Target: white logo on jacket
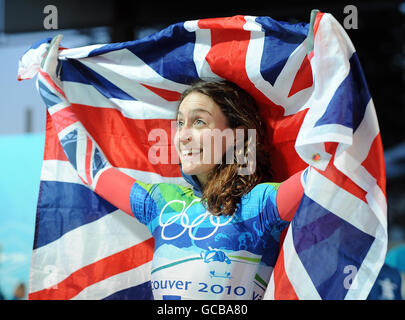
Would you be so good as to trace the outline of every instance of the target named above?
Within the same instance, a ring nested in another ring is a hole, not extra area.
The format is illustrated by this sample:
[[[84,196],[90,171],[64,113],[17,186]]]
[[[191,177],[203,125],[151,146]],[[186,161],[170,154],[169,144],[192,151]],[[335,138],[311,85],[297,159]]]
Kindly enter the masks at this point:
[[[205,212],[199,215],[190,223],[190,219],[186,211],[196,202],[200,202],[200,199],[194,199],[186,208],[186,202],[182,200],[173,200],[168,202],[162,209],[159,216],[159,224],[162,228],[161,235],[162,239],[167,240],[173,240],[178,238],[182,235],[188,230],[189,237],[194,240],[202,240],[206,239],[210,237],[216,233],[219,227],[224,226],[231,222],[233,218],[233,215],[223,223],[220,222],[220,217],[212,215],[207,209]],[[208,217],[211,224],[214,228],[212,232],[207,235],[200,237],[195,236],[193,233],[196,227],[200,226]],[[162,217],[167,207],[174,203],[180,203],[183,205],[183,209],[178,213],[170,217],[167,221],[163,222]],[[166,236],[165,232],[168,227],[177,222],[178,220],[183,228],[184,229],[177,234],[172,236]]]

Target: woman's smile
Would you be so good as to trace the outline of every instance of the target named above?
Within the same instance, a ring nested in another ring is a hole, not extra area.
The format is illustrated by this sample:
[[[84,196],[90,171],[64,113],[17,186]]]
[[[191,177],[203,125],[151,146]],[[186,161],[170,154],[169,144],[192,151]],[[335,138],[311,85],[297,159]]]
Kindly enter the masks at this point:
[[[180,157],[182,161],[193,161],[197,160],[200,161],[203,150],[204,149],[181,149]]]

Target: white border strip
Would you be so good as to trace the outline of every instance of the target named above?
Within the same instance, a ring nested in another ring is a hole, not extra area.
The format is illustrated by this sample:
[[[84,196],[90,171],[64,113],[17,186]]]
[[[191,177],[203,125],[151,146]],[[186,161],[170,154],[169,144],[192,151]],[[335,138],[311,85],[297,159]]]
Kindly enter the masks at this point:
[[[164,78],[148,65],[143,62],[140,58],[130,51],[126,49],[112,51],[101,55],[79,60],[80,62],[107,79],[112,83],[136,99],[146,101],[157,97],[155,94],[151,95],[150,90],[139,84],[141,83],[168,90],[182,92],[189,87],[188,86]]]
[[[84,185],[78,176],[78,174],[70,163],[71,162],[60,160],[44,160],[41,175],[41,181],[54,181],[70,183],[75,183],[79,184]],[[126,168],[116,168],[119,170],[133,178],[139,181],[146,183],[171,183],[181,185],[187,187],[191,187],[185,180],[183,177],[164,177],[156,173]],[[95,180],[97,176],[93,178]]]
[[[366,202],[365,202],[338,186],[312,168],[307,176],[305,192],[306,195],[327,210],[348,222],[355,227],[363,232],[375,237],[376,231],[380,224],[378,220]]]
[[[131,119],[175,119],[178,105],[178,101],[167,101],[159,96],[150,91],[150,96],[153,97],[149,101],[129,100],[125,100],[114,98],[107,98],[102,94],[92,85],[69,81],[63,81],[63,87],[64,91],[70,102],[75,104],[84,105],[96,108],[108,108],[117,110],[125,117]],[[150,90],[143,87],[143,91]]]

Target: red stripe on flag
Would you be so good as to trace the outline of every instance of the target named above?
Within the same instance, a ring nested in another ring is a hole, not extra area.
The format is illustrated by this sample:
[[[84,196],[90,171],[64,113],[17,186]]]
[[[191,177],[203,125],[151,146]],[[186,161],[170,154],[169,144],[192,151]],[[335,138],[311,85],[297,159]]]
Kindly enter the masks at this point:
[[[271,129],[269,134],[270,142],[270,147],[269,156],[273,170],[273,181],[277,182],[281,182],[292,176],[292,175],[304,169],[309,165],[303,161],[297,153],[295,149],[296,138],[306,115],[309,109],[305,109],[295,114],[291,115],[285,117],[281,115],[275,116],[267,116],[268,125]]]
[[[216,18],[199,20],[198,24],[200,28],[212,28],[211,33],[211,46],[210,50],[206,56],[206,60],[210,66],[212,71],[221,77],[234,82],[249,92],[253,91],[257,94],[261,95],[261,100],[269,101],[251,82],[246,72],[245,65],[247,51],[250,39],[250,31],[242,30],[246,22],[242,15],[230,18],[222,19]]]
[[[91,171],[91,162],[93,145],[92,141],[87,135],[86,157],[85,160],[85,171],[87,182],[87,184],[91,185],[92,184]]]
[[[152,260],[154,244],[154,239],[152,238],[125,250],[124,250],[86,266],[72,273],[72,274],[52,288],[45,289],[29,294],[29,300],[64,300],[71,299],[77,295],[87,287],[117,274],[131,270],[144,264]]]
[[[237,15],[235,16],[222,18],[215,18],[199,19],[198,24],[199,28],[204,29],[224,29],[243,30],[243,27],[246,22],[246,21],[243,15]]]
[[[46,112],[46,128],[45,143],[44,160],[57,160],[68,161],[66,156],[61,145],[52,119],[49,113],[50,112]]]
[[[58,92],[61,96],[67,100],[67,99],[63,91],[57,86],[49,75],[49,74],[44,71],[40,69],[38,71],[51,87]]]
[[[72,104],[72,108],[80,121],[103,151],[107,158],[114,167],[126,168],[157,173],[165,177],[179,177],[181,176],[177,154],[174,148],[173,140],[174,132],[174,125],[170,119],[131,119],[123,117],[121,113],[116,109],[104,108],[97,108],[85,105]],[[165,137],[160,135],[156,140],[148,141],[148,137],[153,129],[159,129],[158,133],[165,133]],[[149,150],[153,147],[158,150],[156,156]],[[160,159],[162,163],[152,164],[150,160],[158,160]],[[151,159],[148,157],[149,152]]]
[[[377,180],[377,185],[381,188],[386,198],[386,180],[384,155],[382,142],[380,133],[378,133],[372,143],[367,157],[362,164],[369,173]]]
[[[313,84],[313,77],[311,65],[307,55],[305,55],[301,65],[295,77],[291,88],[288,97],[292,96],[298,92],[307,88],[311,87]]]
[[[336,150],[338,144],[335,142],[325,143],[325,150],[329,153],[333,155],[326,169],[322,171],[313,167],[316,170],[331,181],[343,189],[365,202],[366,202],[366,191],[361,188],[348,177],[336,168],[333,163]]]
[[[281,248],[277,262],[273,271],[274,277],[274,296],[275,300],[299,300],[294,289],[286,274],[285,270],[284,257],[284,253],[283,248]]]
[[[55,130],[56,128],[57,133],[59,133],[64,129],[76,122],[78,121],[78,119],[76,115],[72,109],[70,105],[52,114],[52,119],[54,124]]]
[[[181,97],[181,93],[178,92],[165,89],[153,87],[145,84],[140,84],[145,87],[159,96],[164,99],[168,101],[179,101]]]
[[[206,57],[206,60],[214,73],[223,78],[230,80],[251,94],[257,102],[259,106],[262,119],[265,119],[267,125],[271,151],[270,161],[273,168],[277,168],[274,172],[273,181],[282,181],[288,178],[290,175],[303,169],[307,166],[295,151],[294,145],[299,129],[306,111],[294,118],[292,116],[287,119],[284,118],[284,108],[276,104],[267,98],[250,80],[246,71],[246,57],[250,39],[251,32],[243,29],[243,27],[246,22],[242,15],[225,19],[208,19],[200,20],[198,24],[200,28],[213,28],[211,31],[211,47]],[[285,137],[283,142],[277,142],[278,137],[283,135]],[[277,132],[277,137],[273,137],[274,132]],[[287,168],[287,163],[292,165]],[[228,29],[224,30],[225,25]]]
[[[68,161],[68,160],[64,152],[57,135],[61,130],[74,123],[77,122],[77,118],[74,114],[70,109],[70,106],[63,108],[51,116],[48,111],[46,114],[46,136],[45,145],[44,160],[59,160]],[[38,71],[50,86],[66,99],[64,92],[54,83],[49,74],[40,69],[39,71]]]
[[[314,33],[314,36],[316,36],[321,20],[324,14],[323,12],[318,12],[316,16],[313,29]]]

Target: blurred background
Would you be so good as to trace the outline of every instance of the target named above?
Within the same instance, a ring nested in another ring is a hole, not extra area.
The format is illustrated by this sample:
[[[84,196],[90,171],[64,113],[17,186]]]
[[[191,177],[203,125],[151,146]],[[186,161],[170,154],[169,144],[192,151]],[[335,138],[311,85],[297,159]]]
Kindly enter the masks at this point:
[[[0,167],[0,198],[2,206],[0,213],[0,299],[27,299],[29,269],[35,228],[35,217],[44,144],[45,110],[43,103],[35,88],[35,80],[18,82],[16,77],[19,58],[35,41],[58,34],[64,34],[63,47],[76,47],[94,44],[134,40],[159,30],[173,23],[193,19],[240,15],[269,16],[277,20],[293,22],[309,22],[311,9],[316,9],[333,14],[342,25],[349,12],[343,10],[348,5],[353,5],[357,10],[358,24],[346,30],[358,53],[377,112],[385,152],[389,224],[389,254],[387,262],[393,266],[399,261],[396,252],[405,242],[405,1],[299,1],[259,1],[253,0],[242,2],[206,1],[185,5],[176,1],[157,3],[153,1],[143,1],[39,0],[0,0]],[[44,10],[49,3],[57,9],[57,21],[51,20],[52,11]]]

